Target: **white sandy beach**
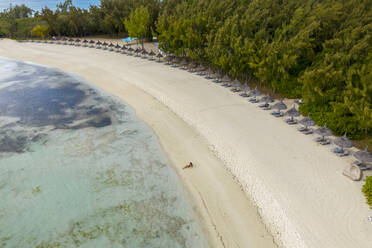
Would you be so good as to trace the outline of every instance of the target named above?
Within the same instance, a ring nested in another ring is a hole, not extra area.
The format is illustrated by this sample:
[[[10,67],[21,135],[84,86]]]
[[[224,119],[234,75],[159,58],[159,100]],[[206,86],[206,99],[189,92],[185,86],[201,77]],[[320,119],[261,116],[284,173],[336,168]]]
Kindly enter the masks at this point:
[[[275,118],[238,95],[199,76],[154,62],[111,52],[87,48],[48,44],[20,43],[8,40],[0,40],[0,56],[8,57],[50,66],[74,73],[105,90],[121,98],[135,109],[139,118],[143,119],[154,131],[173,165],[184,183],[207,230],[211,237],[212,247],[275,247],[270,231],[280,246],[287,247],[344,248],[372,248],[372,223],[367,218],[372,212],[365,203],[365,199],[361,192],[362,182],[353,182],[342,175],[343,169],[352,162],[353,158],[339,158],[330,152],[330,147],[323,147],[314,142],[315,135],[305,136],[297,131],[295,126],[289,126],[281,119]],[[196,166],[188,171],[180,168],[191,160]],[[262,218],[262,224],[257,210]]]

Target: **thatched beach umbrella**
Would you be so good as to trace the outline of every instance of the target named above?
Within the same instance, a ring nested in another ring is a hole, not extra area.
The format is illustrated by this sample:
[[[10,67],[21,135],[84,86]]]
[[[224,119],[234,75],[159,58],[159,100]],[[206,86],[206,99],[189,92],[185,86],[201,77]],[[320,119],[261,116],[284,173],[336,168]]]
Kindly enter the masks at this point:
[[[165,59],[168,63],[174,58],[170,55],[167,55],[165,58]],[[159,54],[160,54],[160,53],[159,52]]]
[[[123,47],[122,45],[120,49],[122,54],[125,54],[127,52],[124,50],[127,50],[127,48],[124,44]]]
[[[223,76],[225,77],[222,77],[221,81],[223,82],[227,82],[225,83],[230,82],[231,82],[231,78],[227,75]]]
[[[315,126],[315,122],[308,116],[304,118],[299,121],[300,124],[304,126],[304,128],[300,128],[299,131],[304,132],[304,131],[308,131],[308,127],[311,126]]]
[[[372,156],[368,151],[368,145],[364,150],[356,152],[355,154],[354,152],[354,157],[363,164],[363,163],[367,163],[372,162]]]
[[[182,66],[186,66],[188,63],[186,59],[183,59],[180,64]]]
[[[155,53],[151,50],[149,54],[148,55],[152,57],[155,56]]]
[[[69,40],[65,37],[64,37],[60,40],[62,40],[62,44],[65,45],[69,44],[67,43],[68,41]]]
[[[80,39],[76,39],[74,42],[75,47],[76,46],[80,46],[81,39],[80,41]]]
[[[262,97],[259,101],[259,102],[263,103],[259,105],[259,107],[265,110],[267,110],[271,109],[271,106],[268,104],[275,101],[274,100],[270,95],[266,95]]]
[[[207,75],[204,77],[207,79],[212,79],[213,77],[214,72],[213,71],[211,68],[208,68]]]
[[[248,97],[251,96],[247,93],[251,90],[250,87],[248,85],[244,85],[242,91],[243,89],[243,93],[240,94],[240,96],[244,97]]]
[[[197,69],[198,64],[194,62],[191,62],[188,66],[189,70],[187,71],[192,73],[195,72],[196,67]]]
[[[122,47],[117,43],[115,47],[115,49],[120,49]]]
[[[159,59],[158,60],[157,62],[161,62],[161,58],[164,56],[160,53],[159,53],[155,56]]]
[[[333,134],[331,130],[326,127],[326,125],[323,125],[325,126],[319,128],[315,130],[315,133],[321,136],[322,137],[320,141],[324,141],[325,139],[325,137],[330,136],[334,135]]]
[[[134,51],[134,52],[136,55],[134,56],[138,57],[140,52],[141,52],[141,49],[140,48],[136,48]]]
[[[90,46],[90,48],[93,48],[95,43],[95,41],[94,40],[90,40],[89,42]]]
[[[237,79],[236,79],[234,80],[233,80],[232,84],[237,87],[241,86],[241,82]]]
[[[267,95],[263,96],[260,100],[260,102],[269,103],[275,102],[274,101],[274,100],[270,95]]]
[[[215,78],[213,81],[213,82],[218,83],[220,82],[223,75],[222,74],[219,70],[218,72],[214,74],[214,78]]]
[[[151,49],[149,53],[148,51],[148,57],[147,57],[149,61],[151,61],[155,60],[154,55],[155,57],[155,54]]]
[[[205,72],[206,68],[202,65],[199,65],[196,70],[197,71],[197,75],[202,76],[206,73]]]
[[[109,51],[113,51],[115,46],[114,44],[110,42],[109,46],[108,44],[109,50]]]
[[[144,48],[141,52],[141,53],[145,58],[148,54],[148,53]]]
[[[235,79],[236,80],[233,80],[232,84],[233,88],[230,90],[233,92],[239,92],[241,91],[240,86],[241,88],[241,82],[239,80]]]
[[[187,59],[182,59],[181,63],[180,61],[180,67],[181,65],[180,69],[185,70],[187,70],[187,66],[188,62]]]
[[[275,104],[274,103],[273,109],[276,109],[277,111],[277,113],[273,112],[272,114],[276,116],[282,116],[281,111],[282,110],[288,109],[287,108],[286,103],[285,105],[281,99],[281,101]]]
[[[222,86],[225,87],[230,87],[232,86],[232,82],[231,78],[227,75],[226,75],[220,80],[223,82]]]
[[[349,139],[347,137],[345,132],[344,136],[338,137],[334,140],[334,143],[341,148],[341,152],[345,151],[342,149],[346,148],[350,148],[353,147],[353,142]]]
[[[134,50],[132,47],[129,47],[128,49],[129,55],[133,55],[132,54]]]
[[[89,42],[89,41],[85,39],[81,42],[83,43],[83,47],[87,47],[87,45]]]
[[[296,117],[300,116],[300,114],[295,107],[294,105],[293,107],[286,112],[286,115],[290,116],[290,121],[294,121],[294,117]]]
[[[256,86],[255,88],[252,92],[251,90],[251,96],[252,96],[249,100],[249,102],[254,103],[258,103],[259,101],[257,100],[257,96],[260,96],[261,94],[261,93],[257,88]]]
[[[261,95],[261,93],[257,88],[256,86],[255,88],[252,92],[251,94],[255,99],[256,97]]]
[[[199,65],[196,69],[196,71],[200,72],[205,70],[206,69],[203,65]]]
[[[286,103],[285,105],[283,102],[284,101],[281,101],[279,102],[275,104],[274,104],[273,108],[278,110],[281,111],[279,110],[283,110],[287,109]]]
[[[104,48],[102,49],[106,50],[108,45],[109,44],[104,41],[102,44],[102,45]]]
[[[197,63],[193,62],[189,64],[189,68],[192,69],[194,69],[198,66]]]

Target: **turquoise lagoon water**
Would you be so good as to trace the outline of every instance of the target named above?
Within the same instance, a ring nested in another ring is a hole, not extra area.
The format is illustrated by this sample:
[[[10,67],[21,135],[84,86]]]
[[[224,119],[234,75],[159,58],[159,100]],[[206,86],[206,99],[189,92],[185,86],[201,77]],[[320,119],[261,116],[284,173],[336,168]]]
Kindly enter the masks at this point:
[[[170,167],[152,131],[136,117],[132,109],[117,99],[101,92],[76,77],[54,69],[7,59],[0,57],[0,247],[133,247],[137,248],[152,247],[204,247],[208,246],[193,212],[185,197],[175,174]]]

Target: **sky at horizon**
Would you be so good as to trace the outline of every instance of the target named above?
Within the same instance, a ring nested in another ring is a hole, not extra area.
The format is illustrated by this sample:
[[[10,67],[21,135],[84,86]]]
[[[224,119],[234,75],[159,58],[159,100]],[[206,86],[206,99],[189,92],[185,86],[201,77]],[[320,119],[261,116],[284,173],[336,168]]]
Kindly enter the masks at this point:
[[[24,4],[30,8],[36,11],[39,11],[46,6],[53,10],[55,9],[57,4],[58,4],[65,1],[63,0],[0,0],[0,11],[9,8],[10,4],[15,5],[19,5]],[[73,0],[73,4],[78,7],[87,9],[91,5],[99,5],[100,1],[101,0]]]

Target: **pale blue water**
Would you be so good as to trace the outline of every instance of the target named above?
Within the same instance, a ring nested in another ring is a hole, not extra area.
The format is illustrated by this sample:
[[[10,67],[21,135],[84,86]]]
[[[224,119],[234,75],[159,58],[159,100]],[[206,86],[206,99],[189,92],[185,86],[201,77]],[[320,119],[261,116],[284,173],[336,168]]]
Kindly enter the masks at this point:
[[[53,10],[55,9],[57,4],[58,4],[65,1],[63,0],[0,0],[0,11],[4,9],[9,8],[10,4],[14,5],[12,6],[24,4],[30,8],[36,11],[39,11],[46,6]],[[101,0],[73,0],[73,2],[74,6],[86,9],[88,9],[90,5],[99,5],[100,1]]]
[[[208,247],[194,213],[187,200],[174,172],[170,167],[151,129],[136,117],[134,111],[116,98],[103,93],[76,77],[54,69],[7,59],[0,58],[0,248],[26,247],[116,247],[151,248]]]

